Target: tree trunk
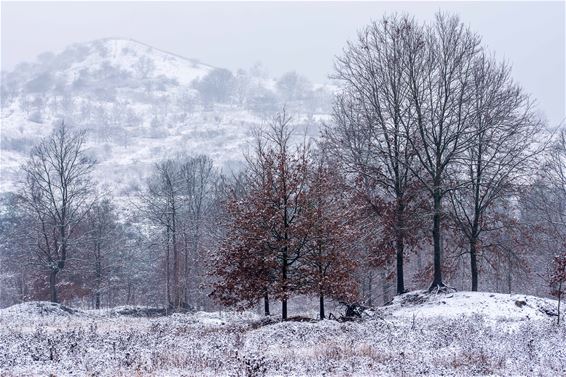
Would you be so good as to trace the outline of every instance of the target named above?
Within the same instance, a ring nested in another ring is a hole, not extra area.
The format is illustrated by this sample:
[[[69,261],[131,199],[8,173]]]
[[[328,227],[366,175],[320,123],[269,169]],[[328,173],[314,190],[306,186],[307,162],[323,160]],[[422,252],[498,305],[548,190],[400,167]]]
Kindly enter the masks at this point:
[[[282,319],[285,320],[287,319],[287,298],[283,298],[282,301]]]
[[[127,288],[127,295],[126,304],[129,305],[132,301],[132,296],[131,289],[132,285],[130,281],[128,281]]]
[[[196,223],[193,237],[192,242],[192,250],[194,269],[192,276],[195,286],[197,287],[201,286],[202,280],[201,268],[199,265],[200,258],[199,257],[200,228],[200,215],[197,215],[196,219]],[[194,300],[198,299],[199,303],[203,306],[206,297],[203,291],[197,289],[197,294]]]
[[[282,319],[285,320],[287,319],[287,293],[288,295],[287,289],[288,291],[287,282],[287,270],[288,264],[287,266],[288,260],[287,253],[286,250],[283,254],[282,273],[282,286],[283,290],[282,307]]]
[[[435,184],[433,199],[434,204],[433,225],[432,233],[433,235],[434,257],[434,276],[433,281],[429,289],[431,291],[445,286],[442,280],[441,259],[442,255],[441,234],[441,200],[442,198],[439,184]]]
[[[102,271],[100,250],[100,246],[98,244],[96,247],[96,284],[95,303],[95,307],[96,309],[100,309],[100,290],[102,275]]]
[[[508,289],[508,293],[511,294],[512,290],[512,255],[510,249],[507,253],[508,262],[507,281]]]
[[[562,281],[559,282],[558,295],[558,300],[557,315],[558,313],[557,321],[557,325],[561,324],[560,323],[560,319],[561,313],[560,314],[561,305],[562,287]]]
[[[189,296],[189,252],[186,232],[184,232],[184,237],[183,235],[184,243],[184,306],[188,308]]]
[[[176,210],[173,204],[172,211],[172,225],[171,232],[172,238],[173,260],[173,285],[174,293],[173,291],[174,301],[174,308],[178,310],[180,307],[180,301],[179,270],[179,258],[176,239]]]
[[[282,319],[285,320],[287,319],[287,305],[288,291],[287,278],[288,260],[287,247],[285,247],[283,252],[282,259],[282,287],[283,291],[282,306]],[[285,238],[287,241],[287,236]]]
[[[370,269],[368,276],[369,274],[368,281],[368,295],[367,293],[368,300],[368,304],[370,307],[373,306],[373,273]]]
[[[264,295],[264,315],[266,316],[270,316],[270,313],[269,298],[267,291]]]
[[[404,280],[404,269],[403,265],[404,255],[404,241],[402,235],[397,234],[396,246],[396,250],[397,284],[397,294],[399,295],[405,293]]]
[[[287,319],[287,265],[287,255],[286,250],[283,255],[282,274],[283,289],[282,310],[282,319],[285,320]]]
[[[284,244],[282,256],[282,285],[283,289],[282,310],[282,319],[285,320],[287,319],[287,310],[288,288],[287,275],[289,251],[288,247],[289,243],[289,224],[287,195],[287,191],[285,165],[283,165],[282,174],[283,179],[282,184],[282,190],[284,194],[283,201],[283,214],[284,236]]]
[[[49,278],[50,290],[50,298],[51,302],[58,303],[57,291],[56,284],[56,276],[59,270],[53,269],[50,272]]]
[[[320,293],[319,300],[319,311],[320,319],[325,319],[325,315],[324,300],[324,295],[321,291]]]
[[[472,291],[478,291],[478,278],[477,255],[477,240],[474,236],[470,241],[470,249],[471,275],[472,287]]]
[[[389,290],[389,285],[387,281],[387,264],[385,264],[382,268],[381,272],[382,284],[383,300],[383,304],[386,304],[389,300],[388,294]]]
[[[167,305],[168,309],[171,305],[170,286],[170,255],[169,234],[169,226],[167,223],[166,232],[166,295]]]
[[[403,220],[404,204],[400,198],[397,203],[396,218],[396,252],[397,274],[397,294],[401,294],[405,293],[404,280],[404,269],[403,265],[404,259],[404,218]]]

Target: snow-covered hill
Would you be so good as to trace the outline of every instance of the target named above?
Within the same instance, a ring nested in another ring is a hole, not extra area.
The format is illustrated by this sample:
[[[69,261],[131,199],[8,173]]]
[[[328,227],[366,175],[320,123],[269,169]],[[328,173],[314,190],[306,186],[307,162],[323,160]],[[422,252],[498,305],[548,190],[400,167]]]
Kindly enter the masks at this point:
[[[229,169],[238,167],[251,136],[250,129],[264,125],[269,116],[286,104],[301,129],[309,125],[310,135],[317,135],[319,119],[326,117],[331,96],[331,87],[289,80],[282,86],[275,78],[269,78],[260,67],[233,73],[151,47],[142,43],[125,39],[104,39],[73,45],[58,53],[46,53],[39,56],[36,62],[19,64],[12,72],[2,72],[2,88],[0,173],[2,180],[0,192],[13,190],[18,177],[18,167],[27,156],[31,147],[63,120],[74,127],[87,131],[90,151],[99,161],[96,178],[117,196],[125,196],[144,181],[155,161],[181,154],[209,154],[219,167]]]
[[[25,79],[25,84],[30,88],[34,85],[48,89],[48,83],[44,80],[50,76],[64,79],[70,85],[83,74],[88,72],[93,74],[106,68],[116,73],[129,73],[141,79],[154,78],[162,76],[177,81],[181,84],[190,84],[193,80],[204,76],[211,71],[214,67],[161,50],[131,39],[107,38],[83,43],[73,44],[57,54],[51,53],[45,53],[40,55],[35,63],[22,63],[8,77],[15,75]]]
[[[297,376],[402,376],[424,375],[559,376],[566,374],[566,325],[556,326],[556,301],[530,296],[464,292],[434,295],[423,292],[412,292],[396,298],[390,305],[366,313],[363,321],[341,323],[330,319],[313,323],[264,321],[257,314],[228,312],[179,314],[163,317],[140,318],[141,308],[125,308],[98,310],[75,310],[46,303],[27,303],[0,310],[0,375],[105,375],[232,376],[238,375]]]
[[[394,301],[382,308],[386,314],[396,318],[415,318],[425,320],[429,318],[463,318],[467,316],[479,316],[492,322],[504,321],[509,322],[531,320],[545,320],[557,314],[557,301],[533,296],[515,294],[511,295],[507,294],[479,292],[458,292],[447,294],[429,294],[425,292],[417,291],[394,297]]]

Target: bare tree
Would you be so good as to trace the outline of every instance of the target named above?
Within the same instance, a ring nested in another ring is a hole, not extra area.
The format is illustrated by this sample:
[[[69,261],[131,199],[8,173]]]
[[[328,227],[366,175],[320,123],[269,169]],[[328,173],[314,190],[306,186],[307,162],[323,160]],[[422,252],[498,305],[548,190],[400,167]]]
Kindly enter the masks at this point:
[[[442,234],[443,200],[448,192],[455,188],[450,179],[454,165],[459,161],[471,142],[473,133],[469,128],[473,112],[471,101],[473,92],[472,83],[474,62],[479,50],[480,39],[462,24],[457,17],[437,14],[434,23],[418,29],[412,28],[404,33],[406,54],[403,59],[415,118],[415,122],[406,125],[406,133],[420,165],[420,169],[413,171],[431,196],[433,207],[433,224],[432,231],[434,250],[434,277],[430,289],[439,289],[445,286],[442,277]]]
[[[566,146],[566,129],[562,128],[556,135],[554,142],[548,150],[547,164],[541,172],[542,178],[546,182],[547,193],[539,196],[539,207],[542,213],[546,215],[546,222],[552,227],[555,234],[560,235],[564,237],[563,242],[566,242]]]
[[[29,225],[30,237],[30,247],[41,264],[49,270],[50,301],[57,302],[57,275],[64,267],[79,237],[78,226],[92,205],[94,199],[91,177],[94,161],[85,154],[85,137],[83,132],[73,132],[63,122],[52,134],[32,150],[30,158],[22,168],[26,179],[21,186],[20,197],[23,208],[30,216],[31,221]]]
[[[474,61],[471,86],[472,94],[470,100],[472,111],[469,129],[471,138],[462,154],[461,165],[454,180],[458,182],[458,189],[449,192],[455,221],[469,243],[472,291],[478,291],[478,258],[481,234],[502,227],[501,215],[497,213],[497,205],[516,192],[520,184],[519,179],[530,172],[534,158],[544,149],[544,143],[535,143],[542,128],[542,123],[534,114],[532,100],[512,81],[510,67],[505,64],[499,64],[482,54]]]
[[[147,219],[158,227],[163,233],[163,243],[165,250],[165,289],[167,305],[172,308],[181,308],[181,301],[179,278],[179,257],[177,239],[178,212],[180,197],[180,179],[176,163],[172,160],[166,160],[155,165],[154,172],[152,176],[148,179],[147,188],[144,192],[140,193],[138,198],[142,205],[141,208],[142,212]],[[170,265],[172,260],[173,266]]]
[[[156,226],[163,238],[162,242],[165,252],[165,287],[168,305],[176,310],[189,308],[189,300],[192,299],[194,304],[202,304],[207,294],[200,289],[205,275],[203,242],[209,228],[207,220],[212,218],[212,208],[215,203],[215,187],[217,174],[209,157],[202,155],[194,157],[182,156],[157,163],[153,174],[148,181],[146,190],[139,197],[142,212],[147,219]]]
[[[416,169],[412,147],[404,131],[412,125],[415,113],[412,108],[409,86],[405,76],[403,61],[406,46],[403,34],[417,28],[415,21],[405,16],[401,17],[393,16],[384,18],[379,22],[374,22],[360,32],[355,43],[349,42],[342,55],[336,60],[334,78],[339,80],[344,86],[334,105],[334,126],[327,129],[326,138],[347,168],[368,181],[376,182],[380,192],[376,194],[395,203],[395,220],[394,232],[397,273],[397,294],[405,293],[403,264],[408,223],[406,212],[409,199],[408,190],[414,179],[410,166]],[[380,211],[376,211],[376,216],[381,216]]]
[[[535,276],[540,277],[543,283],[552,284],[548,277],[557,273],[556,267],[560,266],[560,258],[564,255],[566,247],[566,132],[562,127],[554,136],[553,141],[546,150],[546,161],[541,166],[536,176],[536,180],[521,193],[520,202],[522,210],[522,221],[531,226],[533,241],[536,245],[536,252],[529,255],[530,266],[538,272]],[[554,283],[559,283],[555,279]]]
[[[106,198],[95,203],[87,214],[85,224],[85,240],[87,252],[94,265],[93,267],[94,277],[94,288],[95,308],[99,310],[101,303],[101,294],[108,288],[109,274],[112,267],[112,254],[116,254],[116,249],[120,248],[120,242],[123,242],[119,230],[118,220],[112,203]]]
[[[180,165],[182,217],[181,216],[184,245],[184,287],[185,303],[189,304],[189,290],[191,278],[194,282],[195,290],[195,305],[197,300],[201,305],[206,295],[199,287],[204,281],[205,275],[202,251],[203,236],[206,231],[213,214],[215,201],[215,186],[218,174],[214,168],[212,159],[204,155],[199,156],[182,158]],[[191,266],[193,276],[190,276]]]

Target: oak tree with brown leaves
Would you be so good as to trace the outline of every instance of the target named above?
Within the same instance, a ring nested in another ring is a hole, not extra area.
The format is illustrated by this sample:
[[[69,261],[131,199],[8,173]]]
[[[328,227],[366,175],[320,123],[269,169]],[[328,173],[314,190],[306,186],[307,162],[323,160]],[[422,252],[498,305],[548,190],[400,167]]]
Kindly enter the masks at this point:
[[[282,301],[282,318],[286,320],[288,313],[287,304],[290,296],[299,290],[300,282],[298,271],[299,261],[305,252],[308,239],[309,229],[308,218],[305,211],[307,205],[309,145],[304,141],[294,148],[291,144],[293,130],[290,117],[284,111],[274,117],[267,131],[258,131],[256,137],[256,145],[252,155],[248,156],[248,176],[246,180],[248,186],[243,198],[231,200],[227,206],[233,223],[229,227],[228,235],[220,250],[219,256],[215,264],[215,272],[221,280],[215,285],[214,295],[225,303],[231,304],[250,305],[261,297],[265,297],[267,310],[267,295]]]
[[[353,302],[357,297],[358,288],[354,276],[358,260],[355,242],[361,235],[360,229],[356,223],[356,208],[352,206],[351,193],[344,191],[345,185],[340,173],[331,167],[332,165],[324,154],[312,162],[309,171],[308,209],[306,209],[309,229],[307,248],[300,264],[301,293],[319,295],[319,315],[321,319],[325,319],[325,298],[329,297],[344,302]]]

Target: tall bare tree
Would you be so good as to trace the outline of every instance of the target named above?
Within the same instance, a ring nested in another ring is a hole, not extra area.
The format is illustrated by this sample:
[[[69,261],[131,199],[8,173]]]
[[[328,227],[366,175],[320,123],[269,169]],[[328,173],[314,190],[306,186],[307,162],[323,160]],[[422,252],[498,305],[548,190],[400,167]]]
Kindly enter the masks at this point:
[[[178,223],[180,200],[180,178],[177,163],[172,160],[166,160],[156,164],[153,175],[148,180],[147,189],[139,195],[139,200],[142,204],[142,211],[146,217],[162,231],[163,241],[163,245],[165,249],[165,285],[167,305],[172,308],[178,309],[181,307],[180,278],[180,259],[178,249]]]
[[[57,275],[64,267],[79,237],[78,226],[94,202],[91,174],[95,162],[85,152],[85,136],[83,132],[73,132],[63,123],[56,127],[52,134],[32,149],[30,158],[22,167],[25,179],[21,186],[20,197],[23,208],[29,215],[30,248],[34,253],[38,260],[49,272],[50,299],[54,302],[58,302],[57,287]]]
[[[437,14],[434,22],[422,28],[412,28],[403,33],[406,53],[403,60],[416,122],[406,125],[406,134],[420,164],[419,170],[414,170],[415,174],[429,193],[432,201],[432,230],[434,254],[433,262],[434,276],[430,289],[439,289],[445,286],[442,276],[442,232],[443,202],[446,194],[455,188],[450,178],[456,164],[470,145],[473,133],[469,128],[472,118],[473,70],[475,58],[480,50],[480,38],[463,25],[457,17]]]
[[[529,265],[540,272],[536,275],[544,276],[543,282],[548,283],[549,271],[560,265],[560,259],[566,249],[566,131],[563,125],[556,133],[552,142],[546,150],[546,162],[542,164],[536,176],[536,180],[523,191],[519,201],[522,207],[522,221],[529,225],[533,230],[532,235],[536,244],[536,252],[529,255]]]
[[[194,300],[201,303],[206,296],[200,287],[206,275],[202,253],[203,239],[214,214],[215,194],[215,186],[217,182],[218,175],[211,159],[203,154],[195,157],[185,157],[180,159],[179,173],[181,180],[181,218],[184,248],[184,302],[189,305],[189,297],[191,281],[194,282],[195,291]]]
[[[406,211],[409,199],[408,190],[414,179],[410,166],[416,169],[412,147],[405,132],[413,123],[415,112],[412,108],[409,86],[406,77],[403,62],[406,46],[404,42],[404,34],[418,28],[414,20],[408,17],[387,16],[378,22],[374,22],[360,32],[356,41],[348,43],[341,57],[336,59],[334,78],[339,80],[343,85],[335,103],[333,114],[334,122],[333,127],[327,129],[326,137],[345,166],[365,180],[377,183],[380,192],[376,193],[372,190],[367,191],[394,203],[395,209],[394,232],[396,261],[397,289],[398,294],[404,293],[405,289],[403,265],[408,224]],[[377,217],[382,215],[379,210],[375,212]]]
[[[202,303],[206,296],[201,287],[205,275],[203,257],[203,237],[207,235],[207,220],[212,219],[216,193],[215,189],[217,174],[209,157],[202,155],[198,156],[180,156],[157,163],[153,174],[148,181],[147,189],[139,195],[142,212],[157,228],[161,234],[165,253],[165,287],[168,305],[176,310],[185,309],[189,307],[189,299],[193,299],[193,304]]]
[[[510,67],[505,64],[497,64],[492,58],[482,55],[476,58],[472,71],[471,94],[470,103],[472,110],[469,129],[470,137],[467,149],[462,153],[461,164],[457,174],[453,179],[458,182],[458,188],[450,192],[449,197],[452,205],[454,217],[459,227],[469,244],[472,292],[478,290],[478,255],[480,251],[480,240],[482,233],[502,227],[501,214],[497,214],[497,207],[507,198],[516,193],[521,183],[520,178],[531,172],[533,159],[544,149],[544,143],[540,143],[537,136],[542,130],[542,123],[533,112],[533,103],[520,87],[512,81]],[[512,224],[512,220],[505,223]]]

